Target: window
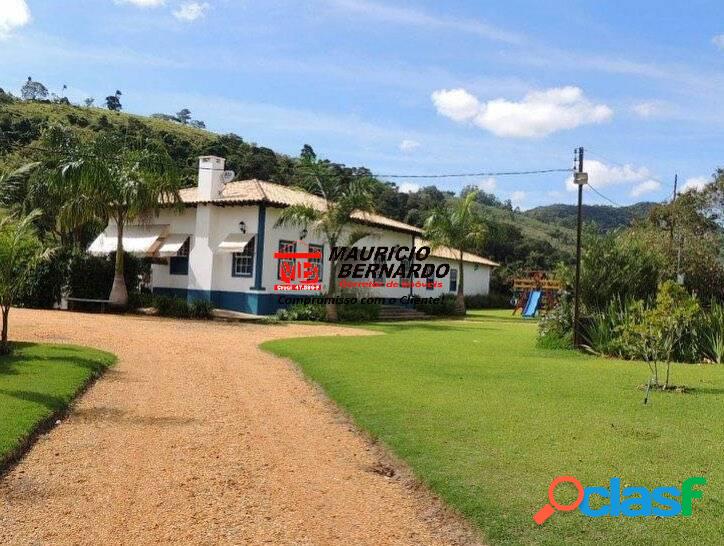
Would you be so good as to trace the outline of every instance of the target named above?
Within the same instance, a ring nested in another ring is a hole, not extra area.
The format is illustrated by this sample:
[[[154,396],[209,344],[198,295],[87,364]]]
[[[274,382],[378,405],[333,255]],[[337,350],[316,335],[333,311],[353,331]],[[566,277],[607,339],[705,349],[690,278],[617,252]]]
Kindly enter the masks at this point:
[[[451,269],[450,272],[449,287],[449,291],[453,293],[456,293],[458,288],[458,273],[457,269]]]
[[[324,249],[323,245],[319,245],[309,244],[309,252],[318,252],[321,254],[321,258],[317,259],[315,258],[311,258],[308,260],[310,264],[313,264],[317,266],[318,278],[319,282],[322,283],[324,278],[323,275],[323,267]]]
[[[232,277],[251,277],[253,272],[253,265],[255,250],[255,240],[253,237],[247,244],[242,252],[236,252],[232,254]]]
[[[436,276],[432,275],[426,279],[427,286],[427,290],[432,291],[430,290],[434,290],[435,281],[435,277]]]
[[[279,252],[286,253],[296,253],[296,242],[290,241],[280,240],[278,248]],[[285,267],[290,268],[294,268],[295,264],[295,260],[292,258],[287,258],[283,259],[279,259],[277,269],[277,276],[278,280],[281,280],[282,264],[286,264]]]
[[[188,275],[189,257],[189,248],[190,244],[188,238],[178,251],[176,255],[169,258],[169,275]]]

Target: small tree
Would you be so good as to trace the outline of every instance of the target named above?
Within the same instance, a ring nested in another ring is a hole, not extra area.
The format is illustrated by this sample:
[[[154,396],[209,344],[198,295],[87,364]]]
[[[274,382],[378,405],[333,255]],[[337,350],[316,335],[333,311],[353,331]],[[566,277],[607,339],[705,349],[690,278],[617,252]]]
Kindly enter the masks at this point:
[[[120,90],[116,90],[115,94],[109,96],[105,98],[107,108],[112,111],[119,111],[122,109],[122,105],[120,101],[122,94]]]
[[[352,227],[354,222],[352,215],[356,212],[371,212],[374,208],[372,188],[372,180],[368,177],[355,178],[350,181],[344,181],[336,170],[326,162],[318,161],[315,157],[308,156],[301,159],[299,166],[300,178],[299,186],[302,190],[318,195],[326,200],[327,206],[321,209],[308,204],[292,205],[283,210],[276,225],[292,225],[305,228],[309,227],[324,237],[326,244],[330,249],[339,245],[346,231],[343,245],[351,246],[361,239],[370,235],[369,231]],[[333,301],[337,293],[337,279],[338,261],[330,261],[330,281],[327,294],[331,302],[326,304],[326,319],[330,321],[338,321],[337,305]]]
[[[463,253],[481,245],[485,239],[486,228],[480,216],[476,214],[473,207],[477,196],[477,191],[472,191],[465,196],[452,204],[437,209],[429,216],[424,225],[425,229],[425,236],[432,247],[446,246],[457,251],[459,264],[459,273],[456,300],[456,313],[464,315],[466,311],[464,293],[464,266]]]
[[[190,125],[195,128],[200,129],[205,129],[206,127],[205,122],[201,120],[191,120]]]
[[[4,216],[0,221],[0,309],[2,316],[2,327],[0,337],[0,355],[7,354],[11,351],[8,338],[10,308],[20,294],[28,276],[32,271],[38,261],[44,257],[43,248],[36,234],[33,221],[40,215],[40,211],[35,211],[24,217]]]
[[[183,109],[176,113],[176,120],[185,125],[188,124],[191,119],[191,111],[187,108],[183,108]]]
[[[62,225],[72,227],[82,225],[93,219],[105,222],[114,221],[117,227],[117,240],[113,286],[109,297],[112,307],[123,308],[127,305],[128,297],[124,275],[123,235],[125,226],[137,221],[145,221],[164,203],[180,206],[179,190],[181,186],[181,179],[169,154],[160,143],[153,141],[136,141],[134,146],[129,146],[115,137],[102,134],[89,143],[80,143],[68,138],[62,129],[52,128],[48,141],[62,143],[59,149],[61,159],[54,182],[66,198],[60,208],[59,219]]]
[[[95,99],[92,97],[88,97],[84,99],[84,104],[86,107],[90,107],[93,106]]]
[[[21,97],[25,100],[37,100],[46,99],[49,93],[48,90],[41,82],[35,81],[29,76],[27,80],[21,89]]]

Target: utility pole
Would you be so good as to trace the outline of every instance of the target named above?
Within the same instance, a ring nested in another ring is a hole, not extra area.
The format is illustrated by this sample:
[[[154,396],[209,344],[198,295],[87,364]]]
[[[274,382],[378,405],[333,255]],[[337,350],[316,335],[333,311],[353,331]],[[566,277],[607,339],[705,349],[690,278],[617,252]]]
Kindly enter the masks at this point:
[[[671,203],[672,207],[671,206],[670,229],[670,250],[673,246],[674,234],[675,216],[675,212],[673,206],[676,200],[677,196],[677,192],[678,174],[675,174],[674,183],[674,188],[673,195]]]
[[[577,225],[576,264],[575,276],[574,299],[573,334],[574,338],[574,347],[578,348],[581,344],[581,338],[579,329],[580,317],[580,279],[581,257],[582,217],[582,204],[583,186],[587,183],[588,175],[583,171],[584,147],[579,147],[577,151],[577,172],[574,173],[574,181],[578,188]]]

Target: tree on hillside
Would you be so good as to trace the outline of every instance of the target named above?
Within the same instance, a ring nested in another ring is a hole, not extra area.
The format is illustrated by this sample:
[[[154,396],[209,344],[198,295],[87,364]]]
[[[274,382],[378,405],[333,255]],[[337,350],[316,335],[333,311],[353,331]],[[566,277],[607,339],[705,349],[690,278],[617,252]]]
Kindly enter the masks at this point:
[[[9,317],[10,309],[22,290],[28,276],[35,266],[37,262],[47,256],[36,234],[33,222],[39,215],[39,211],[35,211],[24,217],[6,216],[0,218],[0,310],[2,317],[2,327],[0,333],[0,355],[8,354],[11,350],[8,339],[9,329]]]
[[[122,105],[120,101],[120,97],[122,96],[122,92],[117,89],[114,95],[107,96],[105,100],[107,108],[112,111],[119,111],[122,109]]]
[[[463,251],[474,251],[476,246],[482,245],[486,234],[486,228],[481,218],[474,209],[476,197],[476,191],[471,191],[466,196],[447,206],[438,208],[429,216],[424,225],[424,235],[432,247],[445,246],[458,251],[459,271],[456,301],[456,313],[465,315]]]
[[[276,225],[281,226],[289,225],[312,229],[325,239],[325,247],[330,249],[336,246],[352,246],[361,239],[369,235],[370,231],[355,227],[352,215],[355,211],[370,212],[375,208],[372,189],[372,180],[368,177],[355,178],[350,181],[343,181],[331,166],[326,162],[307,156],[299,163],[299,188],[324,198],[328,204],[325,210],[319,210],[311,205],[301,204],[290,206],[283,210]],[[338,261],[330,261],[330,279],[327,296],[334,299],[338,290],[337,280]],[[338,312],[336,303],[327,303],[326,308],[326,319],[330,321],[338,321]]]
[[[56,143],[61,158],[58,165],[54,183],[61,188],[66,199],[60,206],[59,221],[66,226],[78,226],[95,219],[105,222],[112,221],[117,227],[117,240],[113,286],[109,298],[112,306],[122,308],[127,305],[128,298],[124,275],[123,235],[125,226],[138,222],[147,221],[163,202],[180,205],[179,189],[182,181],[167,150],[158,142],[139,139],[127,145],[117,136],[101,134],[89,143],[67,138],[66,132],[58,128],[52,128],[48,141]]]
[[[95,99],[92,97],[86,97],[88,98],[84,99],[84,105],[87,107],[89,107],[93,106]]]
[[[183,109],[176,113],[176,117],[177,121],[184,125],[188,124],[191,119],[191,111],[187,108],[183,108]]]
[[[46,99],[49,94],[48,89],[40,81],[33,81],[30,75],[21,89],[21,97],[25,100],[39,100]]]
[[[201,120],[191,120],[190,123],[191,126],[198,129],[205,129],[206,127],[205,122]]]

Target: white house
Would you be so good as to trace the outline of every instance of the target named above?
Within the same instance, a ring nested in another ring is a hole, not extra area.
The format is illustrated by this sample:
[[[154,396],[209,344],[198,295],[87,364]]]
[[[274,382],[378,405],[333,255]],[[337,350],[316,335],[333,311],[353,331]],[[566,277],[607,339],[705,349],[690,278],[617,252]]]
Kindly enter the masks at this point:
[[[318,232],[297,228],[276,226],[281,210],[292,204],[305,203],[321,209],[326,205],[322,198],[281,185],[255,180],[225,182],[224,158],[208,156],[199,158],[198,187],[180,190],[184,209],[163,208],[150,226],[126,226],[123,239],[125,251],[154,258],[152,268],[152,287],[155,294],[169,295],[189,299],[209,299],[218,308],[257,314],[271,314],[284,305],[283,299],[291,294],[274,291],[274,286],[280,283],[280,266],[273,254],[278,251],[308,252],[319,251],[322,255],[320,279],[325,290],[329,285],[329,249]],[[354,218],[371,233],[355,246],[423,246],[419,228],[375,214],[357,213]],[[424,262],[450,265],[450,273],[442,279],[442,287],[384,287],[368,289],[364,295],[394,298],[409,296],[434,297],[457,290],[459,262],[451,249],[438,247]],[[498,264],[480,256],[464,253],[464,289],[466,294],[488,294],[491,269]],[[92,244],[89,251],[98,254],[115,251],[117,229],[111,224]],[[316,292],[294,292],[294,296],[320,294]]]

